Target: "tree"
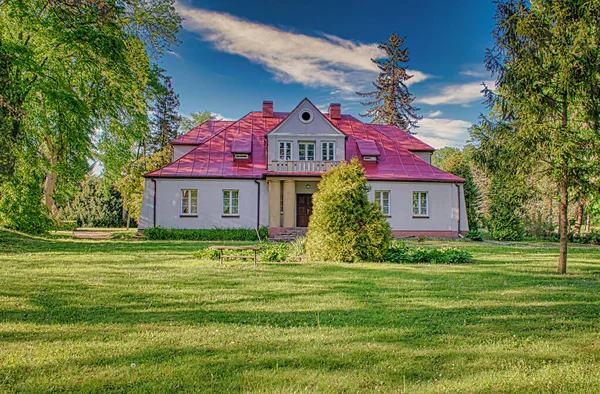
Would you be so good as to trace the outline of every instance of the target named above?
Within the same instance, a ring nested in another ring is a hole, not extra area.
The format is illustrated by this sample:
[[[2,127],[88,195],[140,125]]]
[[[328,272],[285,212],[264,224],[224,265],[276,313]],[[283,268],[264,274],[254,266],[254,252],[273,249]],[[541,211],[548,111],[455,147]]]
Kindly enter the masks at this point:
[[[174,92],[170,77],[164,77],[163,92],[157,96],[151,119],[151,125],[150,144],[153,152],[159,151],[168,146],[170,142],[177,137],[181,119],[181,116],[178,111],[180,103],[179,100],[179,95]]]
[[[175,11],[172,0],[159,0],[151,2],[140,0],[105,1],[101,0],[13,0],[0,3],[0,65],[4,72],[0,71],[0,139],[6,148],[1,161],[6,164],[5,177],[17,182],[18,165],[25,165],[24,169],[41,169],[44,174],[40,198],[52,213],[56,214],[55,198],[58,190],[77,184],[85,177],[94,154],[94,137],[100,132],[110,141],[130,146],[147,134],[147,97],[155,69],[152,64],[167,47],[175,43],[181,19]],[[24,151],[28,154],[27,161],[20,159]]]
[[[169,145],[162,150],[155,153],[149,156],[141,156],[127,167],[123,175],[117,182],[117,188],[123,199],[123,206],[127,211],[130,217],[137,220],[140,215],[143,198],[145,179],[143,175],[149,172],[157,169],[169,163],[172,157],[172,150]]]
[[[391,229],[377,204],[369,201],[367,195],[369,189],[364,170],[356,157],[349,163],[344,163],[324,174],[319,184],[319,189],[313,196],[313,212],[310,218],[308,231],[306,248],[308,257],[312,260],[321,261],[334,261],[351,262],[359,260],[372,261],[381,261],[387,253],[391,238]]]
[[[64,207],[59,208],[59,219],[76,221],[78,226],[83,227],[119,227],[124,225],[122,217],[122,200],[120,195],[114,186],[107,187],[97,178],[89,176],[82,183],[79,192],[66,203]]]
[[[189,131],[195,127],[209,120],[217,120],[215,116],[208,110],[198,111],[191,112],[189,117],[181,116],[180,129],[180,133],[185,133]]]
[[[415,98],[408,90],[406,83],[412,76],[407,73],[406,66],[409,61],[408,49],[402,48],[405,38],[393,33],[387,40],[379,44],[378,48],[385,52],[387,57],[383,60],[371,59],[377,66],[380,71],[377,81],[373,83],[375,90],[367,93],[356,92],[361,97],[371,99],[360,104],[369,108],[360,116],[372,118],[372,123],[394,125],[405,131],[412,127],[416,127],[417,121],[422,118],[416,114],[419,109],[412,105]]]
[[[472,139],[480,153],[490,161],[494,151],[500,145],[505,146],[510,154],[501,158],[501,164],[516,173],[542,173],[557,185],[559,193],[559,219],[560,251],[558,273],[565,274],[567,270],[567,242],[569,194],[573,186],[597,181],[600,156],[600,41],[596,32],[600,21],[600,5],[598,0],[542,0],[531,2],[524,0],[499,0],[497,6],[493,36],[496,45],[486,53],[486,67],[496,78],[495,90],[485,89],[491,111],[490,118],[482,117],[479,125],[473,130]]]

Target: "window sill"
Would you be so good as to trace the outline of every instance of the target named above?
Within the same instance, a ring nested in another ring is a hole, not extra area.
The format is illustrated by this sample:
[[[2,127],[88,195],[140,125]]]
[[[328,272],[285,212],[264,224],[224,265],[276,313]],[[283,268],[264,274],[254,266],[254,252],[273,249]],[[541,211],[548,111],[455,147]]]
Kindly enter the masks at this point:
[[[196,218],[199,216],[196,214],[181,214],[180,217]]]
[[[222,215],[222,218],[238,218],[241,216],[237,215]]]
[[[428,219],[431,218],[427,215],[413,215],[412,218],[415,219]]]

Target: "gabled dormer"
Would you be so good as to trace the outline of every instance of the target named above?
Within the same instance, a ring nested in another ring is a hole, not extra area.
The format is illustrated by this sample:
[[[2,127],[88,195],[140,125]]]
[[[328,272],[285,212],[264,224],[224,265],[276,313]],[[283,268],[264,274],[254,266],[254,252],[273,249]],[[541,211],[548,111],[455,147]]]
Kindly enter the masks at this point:
[[[281,123],[266,135],[268,150],[267,162],[269,171],[276,172],[324,172],[345,159],[345,146],[346,136],[331,123],[306,97]],[[339,104],[331,106],[335,108],[329,116],[341,117]],[[263,116],[272,114],[272,107],[266,111],[263,104]]]

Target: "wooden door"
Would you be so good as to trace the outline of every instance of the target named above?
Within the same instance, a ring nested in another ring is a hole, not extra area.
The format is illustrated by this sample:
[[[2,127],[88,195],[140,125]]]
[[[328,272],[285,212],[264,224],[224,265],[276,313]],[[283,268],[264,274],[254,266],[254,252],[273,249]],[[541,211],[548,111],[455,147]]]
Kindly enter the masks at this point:
[[[297,199],[296,206],[297,210],[296,227],[308,227],[309,218],[312,213],[312,194],[297,194]]]

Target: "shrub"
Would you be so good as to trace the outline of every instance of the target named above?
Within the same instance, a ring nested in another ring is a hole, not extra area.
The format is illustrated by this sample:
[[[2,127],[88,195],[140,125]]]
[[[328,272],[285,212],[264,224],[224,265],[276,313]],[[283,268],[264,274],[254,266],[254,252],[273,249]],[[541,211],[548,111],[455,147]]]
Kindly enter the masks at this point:
[[[309,224],[307,236],[306,251],[310,260],[351,262],[360,260],[369,261],[381,261],[386,254],[391,237],[390,227],[380,210],[378,205],[369,201],[367,195],[369,189],[363,168],[357,158],[353,158],[350,163],[343,163],[339,166],[324,174],[319,184],[319,191],[313,195],[313,211]]]
[[[202,229],[167,229],[160,227],[153,227],[144,230],[143,235],[145,239],[152,240],[183,240],[206,241],[257,241],[258,237],[255,229],[241,228],[224,228]],[[261,239],[268,239],[268,229],[265,227],[260,227],[259,232]]]
[[[483,241],[483,236],[479,230],[475,229],[471,229],[464,237],[473,241]]]
[[[192,256],[199,259],[215,260],[219,260],[219,256],[220,256],[219,250],[214,249],[210,248],[206,248],[192,253]]]
[[[472,258],[471,254],[467,252],[454,247],[433,248],[421,247],[410,247],[401,241],[394,241],[388,250],[385,261],[389,262],[403,264],[417,264],[421,263],[432,264],[462,264],[471,262]]]
[[[524,233],[523,223],[521,217],[521,212],[524,199],[522,188],[518,182],[499,176],[493,176],[489,189],[488,196],[490,200],[488,225],[491,235],[496,239],[500,241],[518,241],[523,239]]]
[[[78,228],[78,224],[76,220],[59,220],[57,223],[57,230],[70,231],[76,230]]]
[[[576,235],[570,234],[569,237],[571,242],[582,244],[599,245],[600,245],[600,233],[589,233],[587,234]]]
[[[276,243],[266,243],[262,245],[261,252],[261,261],[272,262],[282,262],[286,260],[288,256],[289,252],[289,244],[285,243]]]

